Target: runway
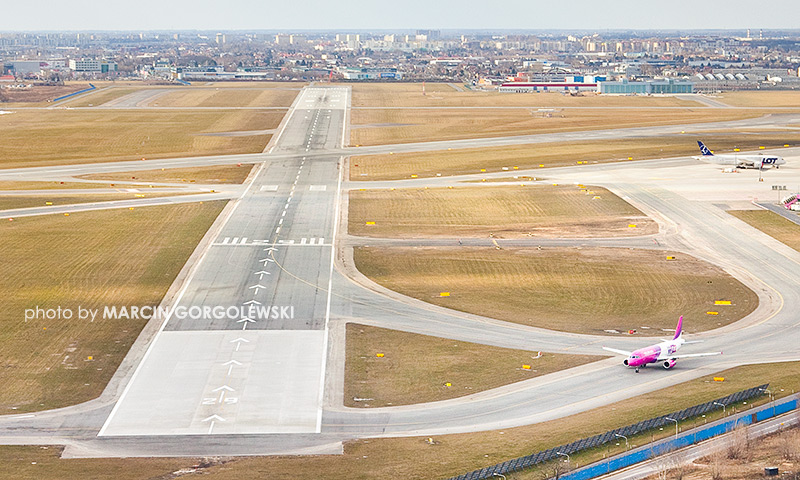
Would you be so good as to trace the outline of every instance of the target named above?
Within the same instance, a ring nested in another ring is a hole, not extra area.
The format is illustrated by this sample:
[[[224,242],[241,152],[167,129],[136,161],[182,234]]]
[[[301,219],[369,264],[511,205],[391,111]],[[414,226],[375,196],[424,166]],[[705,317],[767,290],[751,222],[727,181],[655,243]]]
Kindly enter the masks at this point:
[[[169,317],[133,378],[98,435],[102,436],[297,433],[320,432],[321,404],[327,345],[327,323],[330,317],[329,289],[332,273],[332,240],[335,235],[336,205],[339,199],[340,157],[332,156],[307,161],[306,152],[340,146],[348,95],[348,89],[307,89],[299,96],[274,150],[288,154],[284,161],[259,164],[257,176],[237,201],[217,240],[211,245],[178,301],[176,311],[185,308],[190,315],[175,314]],[[192,308],[201,313],[191,316]]]

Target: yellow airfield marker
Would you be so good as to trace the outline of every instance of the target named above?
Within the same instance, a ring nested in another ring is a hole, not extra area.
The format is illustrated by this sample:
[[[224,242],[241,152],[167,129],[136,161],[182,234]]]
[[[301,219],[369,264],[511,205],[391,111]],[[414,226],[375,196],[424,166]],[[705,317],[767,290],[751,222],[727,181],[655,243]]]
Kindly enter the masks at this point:
[[[709,311],[705,313],[707,313],[707,315],[718,315],[718,312],[713,311]]]
[[[628,157],[628,160],[633,160],[633,157]]]
[[[594,196],[593,199],[601,199],[601,197],[599,196]]]
[[[129,207],[129,210],[134,210],[134,207]]]
[[[674,256],[667,256],[666,259],[669,260],[674,260],[677,258]]]
[[[367,220],[366,225],[374,225],[376,224],[375,221],[368,221]]]
[[[53,205],[53,203],[49,201],[45,202],[46,205]]]
[[[544,164],[539,164],[539,167],[544,167]]]
[[[517,170],[520,168],[518,166],[514,166],[513,169]]]
[[[64,213],[64,216],[69,216],[69,213]]]
[[[716,382],[724,382],[725,378],[723,377],[715,377],[712,379]]]
[[[450,292],[440,292],[440,297],[448,297],[450,296]]]
[[[417,178],[418,176],[417,174],[413,174],[412,173],[411,178]]]
[[[451,387],[451,383],[450,382],[446,382],[448,383],[445,383],[446,388],[447,387]]]
[[[384,354],[382,353],[376,353],[376,357],[380,358],[384,357]]]
[[[522,365],[522,369],[526,370],[530,370],[531,368],[531,366],[529,365]]]
[[[789,144],[784,144],[784,147],[789,147]]]
[[[480,169],[480,172],[486,172],[486,169]]]
[[[637,225],[635,224],[630,224],[629,223],[628,228],[637,228]]]
[[[90,361],[93,360],[93,356],[88,356],[87,359],[88,360]]]
[[[731,305],[731,301],[725,300],[716,300],[715,303],[715,305]]]
[[[735,152],[739,152],[741,150],[739,148],[735,148],[734,150]]]
[[[765,147],[763,146],[759,146],[759,149],[765,149]]]

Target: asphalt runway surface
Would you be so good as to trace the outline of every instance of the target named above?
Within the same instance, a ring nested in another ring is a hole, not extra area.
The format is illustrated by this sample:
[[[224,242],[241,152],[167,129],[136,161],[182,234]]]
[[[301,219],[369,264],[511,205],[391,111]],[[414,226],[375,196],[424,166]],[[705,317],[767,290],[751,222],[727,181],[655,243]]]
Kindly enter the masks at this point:
[[[386,182],[349,182],[341,180],[342,157],[349,155],[676,134],[688,126],[651,127],[355,148],[342,146],[347,131],[349,94],[346,88],[307,87],[297,98],[276,139],[264,154],[207,157],[4,170],[0,179],[63,179],[86,173],[237,163],[258,163],[253,182],[219,193],[234,199],[225,219],[188,267],[173,305],[188,307],[294,306],[293,314],[271,319],[248,315],[232,318],[173,318],[144,332],[102,397],[77,406],[34,414],[0,417],[0,444],[65,444],[68,457],[340,453],[343,440],[366,437],[432,435],[504,428],[557,419],[742,364],[799,360],[800,254],[724,212],[726,208],[752,207],[752,200],[770,198],[772,184],[800,185],[800,156],[795,148],[782,150],[790,163],[778,171],[764,171],[762,183],[754,171],[723,175],[720,168],[684,158],[546,169],[547,181],[605,186],[657,220],[661,233],[641,238],[499,240],[501,246],[562,246],[593,245],[680,250],[720,266],[758,293],[761,304],[751,315],[733,325],[689,337],[703,339],[702,351],[725,350],[723,356],[679,361],[675,369],[648,368],[636,375],[614,358],[447,401],[396,407],[357,409],[343,407],[344,363],[344,324],[354,322],[491,345],[561,353],[599,354],[602,345],[631,350],[651,342],[649,338],[579,335],[522,326],[441,308],[397,294],[373,283],[354,269],[351,245],[448,245],[449,239],[366,239],[345,235],[346,212],[339,208],[341,191],[353,188],[462,185],[485,189],[486,185],[460,183],[475,176],[443,177]],[[691,126],[698,129],[785,125],[798,121],[794,115],[775,115],[751,120]],[[543,174],[538,170],[513,172],[518,175]],[[508,171],[480,177],[508,177]],[[156,199],[142,199],[137,205],[146,206]]]

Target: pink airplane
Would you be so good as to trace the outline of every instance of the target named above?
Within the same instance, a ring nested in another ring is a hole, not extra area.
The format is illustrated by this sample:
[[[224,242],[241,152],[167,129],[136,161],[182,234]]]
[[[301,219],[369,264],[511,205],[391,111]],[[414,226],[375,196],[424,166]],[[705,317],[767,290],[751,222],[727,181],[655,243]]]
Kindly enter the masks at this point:
[[[644,368],[648,364],[662,362],[665,369],[671,369],[675,364],[678,358],[700,357],[704,356],[719,355],[723,352],[717,352],[677,355],[675,354],[683,344],[700,343],[699,341],[687,341],[682,338],[682,327],[683,315],[679,319],[673,339],[630,352],[606,347],[601,347],[605,350],[628,357],[622,362],[626,367],[635,367],[635,372],[638,373],[640,368]]]

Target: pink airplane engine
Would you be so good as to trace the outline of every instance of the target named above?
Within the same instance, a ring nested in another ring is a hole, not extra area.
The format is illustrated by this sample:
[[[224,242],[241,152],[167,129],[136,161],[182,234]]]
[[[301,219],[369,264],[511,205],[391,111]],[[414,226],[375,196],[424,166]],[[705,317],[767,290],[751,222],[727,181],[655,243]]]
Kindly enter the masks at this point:
[[[682,325],[683,317],[681,316],[678,321],[674,336],[672,340],[665,340],[657,344],[653,345],[630,352],[607,347],[603,347],[603,349],[627,357],[622,363],[627,367],[633,367],[638,374],[640,368],[644,368],[649,364],[658,363],[662,363],[663,368],[670,369],[674,367],[678,358],[698,357],[723,354],[721,352],[715,352],[677,355],[677,352],[682,345],[700,342],[694,341],[686,341],[682,335]]]

